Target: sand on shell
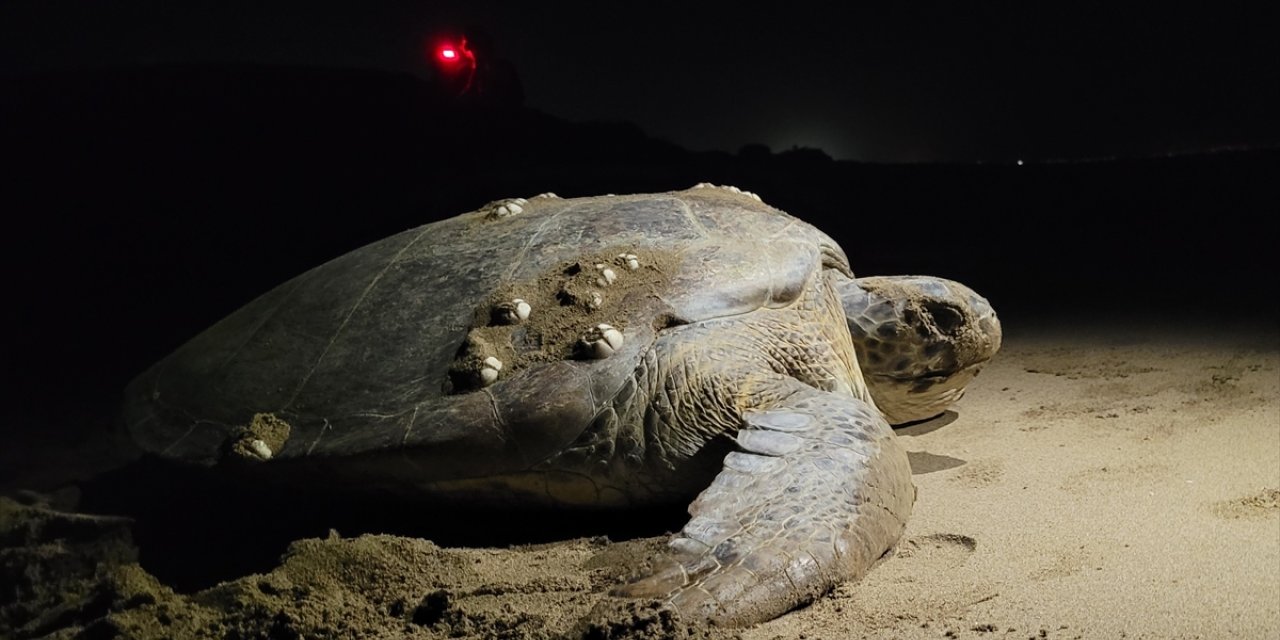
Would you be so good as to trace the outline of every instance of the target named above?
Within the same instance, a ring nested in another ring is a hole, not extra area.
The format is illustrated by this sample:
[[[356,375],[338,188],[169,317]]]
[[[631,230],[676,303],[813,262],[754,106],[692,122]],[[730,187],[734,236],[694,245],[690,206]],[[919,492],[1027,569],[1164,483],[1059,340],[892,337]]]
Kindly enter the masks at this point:
[[[126,525],[117,520],[77,520],[37,505],[0,501],[0,637],[80,637],[657,638],[711,637],[772,638],[1270,638],[1280,636],[1280,333],[1274,323],[1174,330],[1147,323],[1099,326],[1006,324],[1006,346],[951,414],[898,431],[911,456],[919,498],[899,550],[859,582],[842,585],[810,606],[745,631],[690,628],[655,603],[615,600],[604,593],[665,541],[661,537],[618,542],[592,537],[510,548],[442,548],[424,539],[384,535],[298,539],[273,570],[236,579],[194,593],[178,594],[139,567]]]

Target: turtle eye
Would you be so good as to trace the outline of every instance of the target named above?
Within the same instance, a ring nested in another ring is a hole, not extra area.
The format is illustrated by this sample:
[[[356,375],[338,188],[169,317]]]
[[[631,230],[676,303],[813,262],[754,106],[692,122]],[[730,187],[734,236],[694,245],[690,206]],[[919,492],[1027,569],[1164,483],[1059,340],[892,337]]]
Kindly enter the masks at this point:
[[[947,335],[955,335],[963,330],[965,323],[964,313],[953,305],[941,301],[931,300],[924,303],[924,311],[929,314],[938,330]]]
[[[835,270],[850,278],[854,277],[852,270],[844,253],[837,245],[825,243],[820,244],[821,262],[823,268]]]

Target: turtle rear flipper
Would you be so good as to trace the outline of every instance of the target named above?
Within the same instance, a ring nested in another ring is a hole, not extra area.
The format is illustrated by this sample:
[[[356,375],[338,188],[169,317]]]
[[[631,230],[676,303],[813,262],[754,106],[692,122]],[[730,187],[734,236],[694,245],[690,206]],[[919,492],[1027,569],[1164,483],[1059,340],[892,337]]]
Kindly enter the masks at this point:
[[[720,624],[742,626],[768,620],[816,599],[839,583],[860,577],[899,540],[915,498],[907,457],[876,408],[852,396],[820,391],[793,381],[799,389],[780,404],[747,413],[736,439],[742,450],[727,454],[722,471],[689,507],[692,518],[669,544],[666,556],[657,560],[650,574],[615,590],[615,595],[664,598],[686,618],[710,620]]]

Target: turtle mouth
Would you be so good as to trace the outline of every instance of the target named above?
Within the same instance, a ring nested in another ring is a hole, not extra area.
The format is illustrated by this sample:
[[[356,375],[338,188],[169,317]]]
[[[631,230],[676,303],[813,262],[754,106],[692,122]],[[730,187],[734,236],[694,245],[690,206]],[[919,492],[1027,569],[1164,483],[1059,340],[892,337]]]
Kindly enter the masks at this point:
[[[925,381],[929,381],[931,386],[944,381],[975,367],[980,365],[974,365],[964,369],[946,370],[948,371],[936,370],[928,370],[914,374],[894,374],[890,373],[882,374],[872,374],[872,377],[894,383],[903,384],[917,384]]]
[[[871,376],[880,381],[879,387],[891,386],[905,389],[905,394],[916,395],[933,391],[940,386],[945,385],[954,377],[955,373],[949,374],[933,374],[905,377],[886,375]]]
[[[938,371],[940,370],[927,370],[920,373],[908,375],[909,374],[874,374],[876,377],[897,382],[910,382],[923,379],[946,379],[964,370]]]
[[[924,379],[944,380],[958,375],[971,372],[976,374],[989,360],[983,360],[963,367],[943,369],[928,369],[914,374],[898,373],[876,373],[871,375],[877,378],[903,383]]]
[[[945,384],[953,375],[923,376],[917,379],[912,383],[908,393],[924,393],[929,391],[940,385]]]
[[[937,392],[945,387],[958,384],[963,385],[976,376],[980,370],[987,362],[983,361],[962,368],[943,370],[927,370],[922,373],[912,375],[900,374],[872,374],[868,377],[881,382],[883,386],[895,386],[899,388],[906,387],[906,394],[915,395],[931,392]]]

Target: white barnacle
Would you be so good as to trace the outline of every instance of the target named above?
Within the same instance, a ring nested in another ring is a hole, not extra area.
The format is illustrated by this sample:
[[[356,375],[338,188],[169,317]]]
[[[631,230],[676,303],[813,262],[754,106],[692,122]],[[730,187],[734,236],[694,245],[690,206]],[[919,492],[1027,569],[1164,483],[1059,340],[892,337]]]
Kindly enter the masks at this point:
[[[730,185],[715,185],[711,183],[703,182],[695,185],[691,188],[698,189],[715,188],[724,190],[733,193],[749,197],[757,201],[763,201],[758,194]]]
[[[611,325],[602,323],[597,325],[583,337],[580,343],[581,350],[584,355],[593,359],[602,359],[611,355],[621,348],[624,341],[623,334]]]
[[[640,265],[638,257],[634,254],[624,253],[617,256],[618,260],[630,270],[634,271],[639,269]]]
[[[514,311],[516,319],[521,322],[528,319],[531,313],[531,307],[525,300],[518,298],[512,300],[512,304],[514,305]]]
[[[490,385],[497,381],[500,372],[503,367],[503,363],[498,358],[490,356],[484,359],[480,373],[480,378],[483,385],[486,386]]]
[[[588,307],[592,309],[599,309],[603,304],[603,298],[601,293],[594,291],[590,292],[590,299],[587,303]]]
[[[503,218],[519,214],[523,212],[523,207],[528,201],[524,198],[510,198],[491,202],[486,207],[487,212],[487,217],[491,219]]]
[[[252,455],[264,461],[271,459],[274,453],[264,440],[260,439],[252,439],[247,443],[247,447]]]
[[[516,298],[506,302],[501,303],[495,306],[493,314],[494,321],[503,324],[517,324],[523,322],[528,319],[531,313],[531,307],[524,299]]]
[[[602,263],[595,264],[595,269],[601,274],[596,280],[596,284],[602,287],[608,286],[614,283],[617,277],[613,269]]]
[[[545,199],[558,199],[561,197],[553,192],[545,192],[534,196],[535,200],[540,198]]]

